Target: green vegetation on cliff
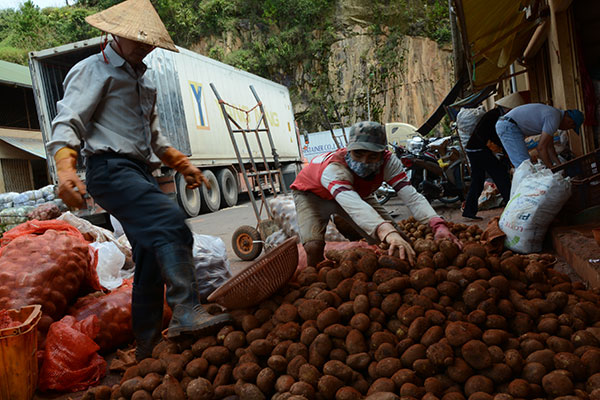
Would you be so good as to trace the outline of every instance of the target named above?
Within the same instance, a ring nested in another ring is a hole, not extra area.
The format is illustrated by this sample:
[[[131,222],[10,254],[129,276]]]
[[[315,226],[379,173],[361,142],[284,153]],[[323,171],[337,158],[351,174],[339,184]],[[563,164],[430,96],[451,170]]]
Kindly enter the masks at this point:
[[[300,100],[309,107],[296,117],[301,124],[309,130],[319,125],[321,118],[320,103],[330,110],[336,105],[330,99],[335,90],[327,76],[330,47],[336,40],[351,33],[352,27],[348,21],[355,21],[377,37],[376,65],[370,73],[370,85],[375,91],[380,83],[401,68],[402,54],[397,49],[403,35],[427,36],[441,43],[450,42],[447,2],[443,0],[158,0],[151,0],[176,43],[184,47],[193,48],[203,42],[206,55],[240,68],[286,85],[290,90],[293,102]],[[74,6],[40,9],[27,0],[18,10],[6,9],[0,11],[0,59],[26,65],[28,52],[87,38],[100,34],[85,23],[85,16],[120,2],[120,0],[79,0]],[[341,18],[348,3],[352,9],[362,9],[361,15]],[[374,104],[374,116],[378,109]]]

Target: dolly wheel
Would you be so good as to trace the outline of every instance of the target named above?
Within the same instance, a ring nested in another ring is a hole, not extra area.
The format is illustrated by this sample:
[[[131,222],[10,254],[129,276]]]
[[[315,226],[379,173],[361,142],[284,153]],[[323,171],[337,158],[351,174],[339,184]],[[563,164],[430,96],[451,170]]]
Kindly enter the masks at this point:
[[[247,261],[254,260],[261,253],[263,246],[259,232],[252,226],[245,225],[238,228],[232,235],[232,246],[235,253],[241,260]]]

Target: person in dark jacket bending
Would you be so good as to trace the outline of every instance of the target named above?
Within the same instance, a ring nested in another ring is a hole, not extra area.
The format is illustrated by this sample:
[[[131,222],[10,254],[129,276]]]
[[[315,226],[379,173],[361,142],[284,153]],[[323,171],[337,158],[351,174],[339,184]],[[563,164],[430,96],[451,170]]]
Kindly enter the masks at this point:
[[[478,211],[478,200],[483,190],[486,177],[486,172],[492,178],[504,200],[508,203],[510,196],[510,176],[506,166],[501,163],[487,145],[488,140],[503,149],[502,144],[496,132],[495,125],[499,118],[507,110],[503,107],[498,106],[484,114],[477,124],[466,146],[466,152],[470,162],[471,168],[471,185],[467,197],[463,213],[463,217],[474,219],[483,219],[476,215]]]

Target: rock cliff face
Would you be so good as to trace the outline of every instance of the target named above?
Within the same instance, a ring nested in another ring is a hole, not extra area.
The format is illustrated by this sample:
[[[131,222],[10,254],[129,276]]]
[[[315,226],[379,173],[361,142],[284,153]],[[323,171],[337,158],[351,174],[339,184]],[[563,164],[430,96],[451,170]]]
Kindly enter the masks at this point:
[[[385,42],[386,37],[375,37],[362,33],[340,40],[332,45],[330,54],[328,74],[330,82],[338,89],[334,98],[337,104],[342,104],[349,123],[369,117],[369,108],[371,118],[384,122],[404,122],[419,126],[432,113],[451,88],[453,82],[452,53],[450,48],[440,48],[437,43],[429,39],[420,37],[403,37],[395,48],[387,51],[399,53],[398,61],[395,67],[384,74],[375,72],[380,66],[376,52],[379,47],[378,43]]]
[[[429,38],[410,36],[394,37],[384,26],[377,35],[372,32],[368,4],[361,0],[345,0],[337,4],[336,38],[325,55],[313,55],[312,59],[300,61],[281,83],[289,87],[296,116],[306,124],[299,127],[310,131],[325,128],[320,113],[309,122],[305,117],[311,97],[305,94],[324,88],[315,88],[316,84],[327,86],[330,98],[336,105],[346,127],[360,120],[372,119],[383,123],[392,122],[406,122],[419,127],[436,108],[451,88],[453,83],[452,51],[450,45],[442,46]],[[209,49],[219,47],[222,55],[226,55],[242,47],[244,43],[252,43],[252,34],[247,32],[228,33],[220,37],[207,37],[191,48],[202,54],[211,55]],[[323,79],[315,79],[316,76],[327,78],[324,85]],[[393,17],[393,9],[389,14]],[[324,56],[326,62],[320,59]]]

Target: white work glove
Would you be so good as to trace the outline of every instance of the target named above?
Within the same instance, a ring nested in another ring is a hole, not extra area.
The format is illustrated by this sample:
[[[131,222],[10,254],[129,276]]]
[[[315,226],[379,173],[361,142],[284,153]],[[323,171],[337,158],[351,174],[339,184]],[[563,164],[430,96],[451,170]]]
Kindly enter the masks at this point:
[[[389,244],[388,254],[392,256],[397,249],[400,259],[407,259],[410,264],[414,266],[414,262],[416,255],[412,247],[401,235],[394,227],[391,223],[386,222],[380,225],[377,230],[377,234],[382,242]]]

